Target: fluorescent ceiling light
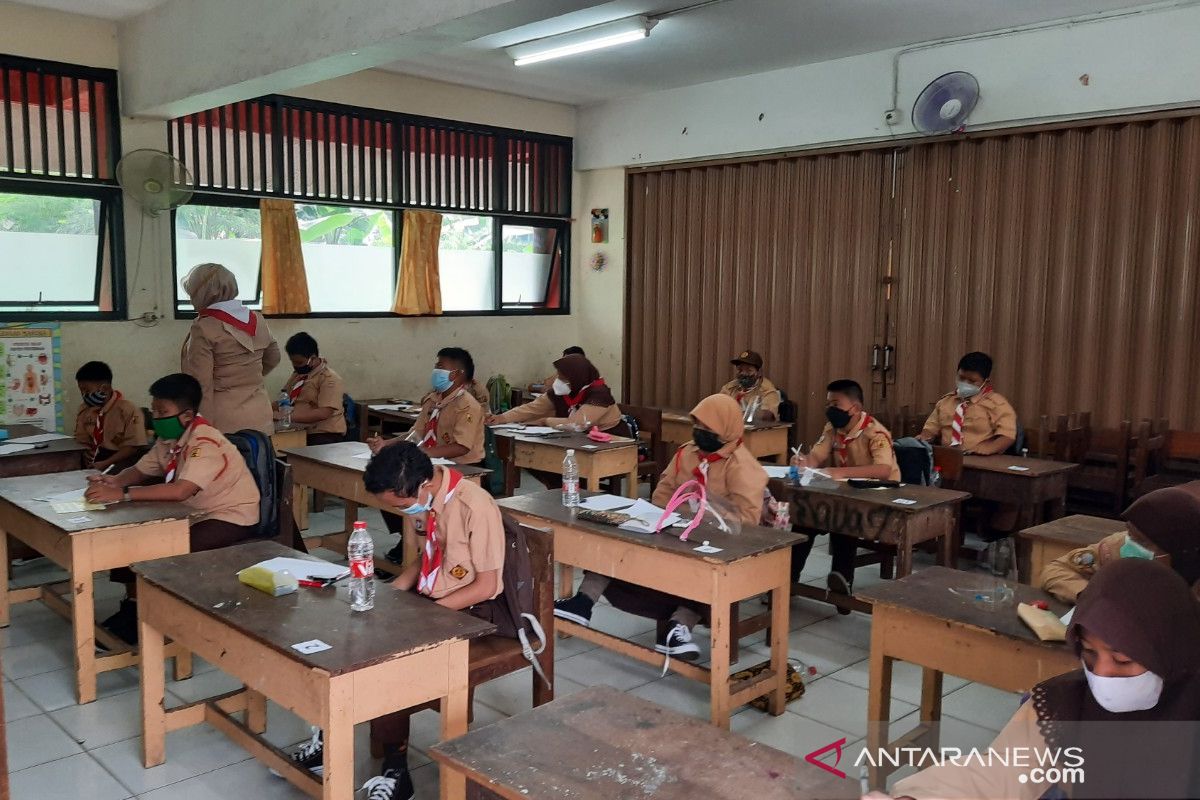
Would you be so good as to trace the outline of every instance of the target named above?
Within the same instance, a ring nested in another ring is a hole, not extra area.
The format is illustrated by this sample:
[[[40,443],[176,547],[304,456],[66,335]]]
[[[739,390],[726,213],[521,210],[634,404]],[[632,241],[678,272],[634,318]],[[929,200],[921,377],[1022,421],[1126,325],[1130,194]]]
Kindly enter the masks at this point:
[[[516,67],[614,46],[647,38],[651,29],[657,24],[657,20],[652,20],[644,16],[635,16],[562,34],[529,41],[504,49],[513,59]]]

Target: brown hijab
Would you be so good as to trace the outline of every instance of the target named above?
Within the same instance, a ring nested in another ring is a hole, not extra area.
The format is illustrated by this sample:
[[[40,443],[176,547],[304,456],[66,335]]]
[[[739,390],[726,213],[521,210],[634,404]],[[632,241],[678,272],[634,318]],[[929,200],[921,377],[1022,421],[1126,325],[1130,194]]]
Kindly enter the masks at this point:
[[[741,442],[744,431],[744,425],[742,417],[742,410],[738,402],[727,394],[715,394],[702,399],[691,411],[691,416],[705,427],[714,432],[725,445],[719,452],[726,454],[736,448]]]
[[[1082,669],[1047,680],[1035,687],[1032,697],[1042,735],[1051,747],[1081,747],[1085,762],[1085,782],[1072,788],[1072,798],[1159,798],[1196,796],[1200,780],[1194,767],[1200,748],[1200,606],[1181,576],[1160,562],[1129,558],[1120,560],[1098,571],[1080,596],[1068,634],[1068,646],[1081,653],[1082,631],[1087,631],[1161,677],[1165,683],[1157,705],[1146,711],[1115,713],[1103,709],[1093,698]]]
[[[1157,490],[1146,494],[1131,505],[1122,517],[1160,549],[1170,554],[1171,566],[1190,586],[1200,580],[1200,480],[1178,486]]]
[[[570,394],[566,396],[556,395],[551,388],[547,386],[547,392],[553,403],[558,416],[567,417],[573,408],[583,404],[606,407],[616,403],[611,391],[604,382],[595,366],[585,357],[580,355],[567,355],[553,362],[554,367],[570,387]]]

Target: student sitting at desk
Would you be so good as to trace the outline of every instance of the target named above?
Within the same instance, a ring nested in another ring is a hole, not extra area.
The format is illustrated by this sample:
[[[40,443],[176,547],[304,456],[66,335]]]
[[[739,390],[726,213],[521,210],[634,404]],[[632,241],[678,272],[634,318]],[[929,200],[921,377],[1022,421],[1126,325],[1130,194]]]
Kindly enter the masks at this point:
[[[424,520],[421,560],[407,567],[391,585],[395,590],[412,591],[450,609],[471,612],[472,606],[500,596],[504,589],[505,536],[499,507],[486,491],[451,468],[433,465],[427,455],[412,442],[403,442],[381,449],[368,465],[363,477],[366,490],[401,514]],[[371,721],[372,737],[383,746],[384,756],[380,775],[367,781],[363,788],[371,800],[410,800],[415,792],[406,762],[411,712],[404,710]],[[320,730],[291,757],[297,764],[320,774],[323,762],[323,746]]]
[[[544,379],[540,383],[530,384],[526,387],[526,391],[530,396],[534,396],[550,392],[557,375],[551,375]],[[586,354],[582,347],[575,346],[566,347],[562,352],[561,356],[577,355],[586,357]]]
[[[1068,644],[1080,658],[1082,668],[1044,681],[1032,690],[1032,702],[1025,702],[988,748],[978,748],[983,758],[969,757],[964,746],[960,765],[942,763],[897,781],[892,790],[894,798],[997,798],[1027,800],[1066,793],[1075,798],[1179,798],[1200,796],[1200,772],[1195,769],[1200,734],[1200,608],[1184,581],[1163,564],[1137,559],[1122,559],[1099,573],[1082,593],[1068,632]],[[1030,770],[1056,754],[1058,767],[1079,767],[1078,776],[1066,786],[1047,782],[1041,770]],[[998,754],[988,764],[985,760],[989,752]],[[866,798],[887,798],[877,791]]]
[[[692,478],[701,481],[711,495],[721,498],[735,508],[743,524],[757,525],[761,518],[764,491],[768,480],[766,472],[742,442],[744,427],[740,407],[729,395],[717,394],[705,398],[692,411],[694,442],[681,446],[662,475],[652,496],[652,503],[664,507],[679,486]],[[555,616],[586,626],[590,625],[593,606],[606,591],[614,605],[633,613],[658,619],[667,618],[671,624],[655,647],[657,652],[687,660],[698,659],[699,649],[692,641],[691,630],[701,619],[704,607],[601,575],[588,572],[575,596],[555,602]]]
[[[586,431],[595,426],[605,432],[622,424],[620,412],[615,399],[596,368],[584,356],[572,354],[554,361],[557,372],[549,391],[530,402],[502,414],[488,417],[487,424],[524,423],[553,427],[577,426],[579,430]]]
[[[313,446],[344,441],[347,429],[343,405],[344,383],[341,377],[329,367],[327,361],[319,356],[318,342],[306,332],[299,332],[288,339],[284,348],[295,370],[282,389],[293,405],[291,418],[294,423],[308,426],[307,443]],[[274,402],[275,419],[280,419],[279,402]]]
[[[86,500],[106,504],[132,501],[181,503],[195,510],[190,529],[190,549],[194,552],[226,547],[254,537],[258,529],[260,493],[239,449],[196,412],[203,398],[198,380],[186,374],[172,374],[159,379],[150,387],[153,430],[158,438],[151,450],[133,466],[115,475],[90,475]],[[124,568],[111,571],[110,579],[126,584],[126,597],[117,613],[102,623],[111,633],[134,645],[138,639],[134,573]]]
[[[809,455],[795,455],[791,463],[800,468],[825,468],[832,463],[825,471],[834,479],[861,478],[898,481],[900,477],[891,435],[887,428],[868,414],[863,408],[864,394],[861,385],[851,379],[833,381],[827,387],[827,406],[825,414],[828,421]],[[829,537],[833,568],[827,577],[828,590],[836,594],[851,595],[857,550],[857,539],[832,532]],[[813,544],[812,535],[807,542],[795,546],[793,553],[793,583],[798,580]],[[849,609],[839,608],[840,613],[849,613]]]
[[[1183,485],[1166,488],[1147,493],[1131,505],[1122,516],[1128,523],[1128,531],[1115,533],[1092,545],[1070,551],[1045,566],[1040,577],[1040,587],[1064,602],[1074,602],[1099,570],[1123,558],[1164,559],[1200,595],[1200,480]]]
[[[755,416],[757,420],[773,421],[777,419],[782,395],[772,382],[763,376],[763,357],[755,351],[744,351],[730,361],[736,372],[735,379],[722,387],[721,392],[734,398],[745,410],[756,400],[761,404]]]
[[[102,471],[114,466],[124,468],[132,465],[148,442],[142,410],[113,388],[113,373],[107,364],[97,361],[90,361],[81,366],[75,376],[84,403],[77,415],[74,437],[77,442],[87,448],[87,466]]]
[[[423,398],[421,411],[408,438],[416,440],[419,447],[431,458],[443,458],[465,465],[476,465],[484,460],[484,412],[468,388],[474,376],[474,362],[469,352],[462,348],[452,347],[439,350],[431,378],[432,391]],[[394,513],[382,511],[382,516],[389,531],[401,535],[401,541],[384,556],[396,564],[403,564],[403,542],[404,518]],[[404,436],[386,440],[373,436],[367,443],[374,454],[405,440]]]

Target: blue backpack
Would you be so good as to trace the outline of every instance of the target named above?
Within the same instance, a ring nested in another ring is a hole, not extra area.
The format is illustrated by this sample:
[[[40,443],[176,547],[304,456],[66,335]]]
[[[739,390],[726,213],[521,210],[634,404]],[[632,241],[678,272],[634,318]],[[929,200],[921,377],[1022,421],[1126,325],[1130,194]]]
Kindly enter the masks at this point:
[[[259,508],[259,521],[254,538],[272,538],[278,535],[279,529],[278,511],[279,501],[279,490],[275,465],[275,453],[270,438],[260,431],[247,429],[230,434],[226,434],[226,438],[238,448],[256,484],[260,495]]]

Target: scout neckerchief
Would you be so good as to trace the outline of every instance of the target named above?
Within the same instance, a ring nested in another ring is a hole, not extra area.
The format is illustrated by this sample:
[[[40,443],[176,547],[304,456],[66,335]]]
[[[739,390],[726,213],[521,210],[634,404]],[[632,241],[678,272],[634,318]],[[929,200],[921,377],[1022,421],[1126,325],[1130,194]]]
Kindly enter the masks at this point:
[[[861,423],[854,432],[848,435],[844,434],[839,431],[834,431],[835,435],[835,441],[833,447],[837,467],[846,467],[848,463],[847,447],[849,441],[858,437],[870,425],[873,420],[871,416],[863,412],[862,414],[863,418]]]
[[[762,380],[761,376],[751,388],[737,392],[734,396],[736,401],[741,404],[746,396],[758,390],[762,384]]]
[[[422,552],[418,590],[420,594],[431,595],[441,568],[443,560],[443,550],[437,538],[437,513],[432,507],[432,502],[428,514],[428,520],[425,546]],[[449,468],[448,486],[443,503],[443,508],[452,500],[456,488],[463,476],[460,472]]]
[[[719,451],[711,454],[705,454],[697,448],[699,460],[698,465],[693,469],[692,473],[695,479],[703,486],[707,486],[707,477],[709,465],[720,461],[728,457]],[[677,452],[675,460],[675,471],[677,475],[680,470],[680,460],[684,448],[681,447]],[[743,442],[739,437],[734,449]]]
[[[573,409],[583,403],[585,394],[593,387],[604,387],[606,384],[603,378],[599,378],[581,388],[579,392],[572,396],[568,396],[564,398],[567,406],[569,410]]]
[[[256,315],[251,311],[248,318],[244,323],[228,312],[210,307],[200,311],[198,315],[211,317],[217,319],[222,322],[228,324],[250,336],[254,336],[256,331],[257,321]]]
[[[986,384],[975,398],[960,399],[955,409],[951,429],[951,446],[958,447],[962,446],[963,442],[963,426],[966,406],[974,399],[980,399],[992,391],[993,387],[989,384]]]
[[[450,402],[462,395],[465,390],[465,386],[460,388],[453,395],[440,401],[435,401],[425,426],[424,435],[419,444],[419,447],[424,448],[435,446],[438,444],[438,421],[442,408]]]
[[[185,431],[169,451],[164,480],[165,483],[172,483],[175,477],[178,465],[179,455],[183,448],[185,440],[189,439],[190,434],[196,426],[209,424],[202,416],[196,415],[190,423]]]
[[[296,377],[296,382],[292,385],[288,391],[288,398],[294,403],[297,399],[303,387],[312,376],[314,371],[320,367],[318,367],[306,374],[295,373]]]
[[[97,412],[91,438],[91,443],[89,447],[91,461],[95,461],[104,439],[104,421],[106,413],[123,397],[119,391],[114,390],[113,395]]]

